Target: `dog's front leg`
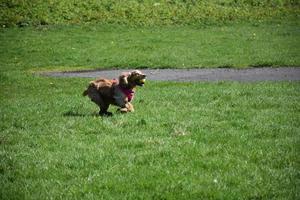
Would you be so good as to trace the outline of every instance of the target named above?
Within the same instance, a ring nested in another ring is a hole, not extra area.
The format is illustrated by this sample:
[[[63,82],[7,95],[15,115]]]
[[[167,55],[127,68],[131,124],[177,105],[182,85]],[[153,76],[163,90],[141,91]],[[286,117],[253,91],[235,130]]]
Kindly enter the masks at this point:
[[[122,96],[116,96],[115,94],[114,98],[115,96],[115,101],[116,105],[120,107],[119,109],[118,107],[118,111],[123,112],[121,113],[125,113],[127,112],[127,108],[126,106],[127,102],[125,100],[124,102],[124,97]]]
[[[134,108],[132,104],[129,102],[128,101],[125,105],[120,108],[119,109],[120,112],[125,113],[130,112],[134,112]]]
[[[126,107],[129,113],[130,112],[134,112],[134,108],[132,104],[129,102],[126,104]]]

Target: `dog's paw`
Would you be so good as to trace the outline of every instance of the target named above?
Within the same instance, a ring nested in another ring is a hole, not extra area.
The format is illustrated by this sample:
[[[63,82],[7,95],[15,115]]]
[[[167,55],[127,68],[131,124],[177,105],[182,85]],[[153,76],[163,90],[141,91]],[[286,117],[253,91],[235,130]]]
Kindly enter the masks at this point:
[[[118,108],[118,110],[116,111],[123,113],[127,113],[128,111],[128,109],[126,108]]]
[[[99,114],[101,116],[105,117],[109,117],[113,115],[111,112],[106,112],[108,111],[104,112],[100,111]]]
[[[134,108],[132,104],[128,102],[126,105],[127,111],[128,112],[134,112]]]

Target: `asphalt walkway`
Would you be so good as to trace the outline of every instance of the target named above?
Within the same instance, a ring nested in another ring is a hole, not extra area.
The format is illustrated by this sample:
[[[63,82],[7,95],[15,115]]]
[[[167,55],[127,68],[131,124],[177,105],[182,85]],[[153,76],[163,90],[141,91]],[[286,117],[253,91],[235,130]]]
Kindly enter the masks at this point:
[[[237,69],[225,68],[203,69],[142,69],[141,71],[146,74],[148,80],[171,81],[234,81],[244,81],[248,82],[257,81],[300,81],[300,67],[289,67],[271,68],[268,67],[264,68],[257,68]],[[95,78],[99,78],[101,77],[111,79],[116,78],[123,72],[128,71],[132,71],[133,69],[121,69],[116,70],[94,70],[84,71],[62,72],[50,72],[42,73],[42,75],[57,77],[74,77]]]

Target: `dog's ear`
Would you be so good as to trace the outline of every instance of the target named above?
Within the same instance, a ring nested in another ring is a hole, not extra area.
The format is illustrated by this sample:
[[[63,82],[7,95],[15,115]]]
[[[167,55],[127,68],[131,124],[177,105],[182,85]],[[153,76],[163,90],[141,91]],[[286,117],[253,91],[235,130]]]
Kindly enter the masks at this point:
[[[119,84],[122,86],[127,86],[128,84],[128,79],[127,79],[130,74],[131,73],[124,73],[120,75],[119,78]]]
[[[136,70],[135,70],[131,72],[131,75],[135,76],[143,73],[140,72],[142,71]]]

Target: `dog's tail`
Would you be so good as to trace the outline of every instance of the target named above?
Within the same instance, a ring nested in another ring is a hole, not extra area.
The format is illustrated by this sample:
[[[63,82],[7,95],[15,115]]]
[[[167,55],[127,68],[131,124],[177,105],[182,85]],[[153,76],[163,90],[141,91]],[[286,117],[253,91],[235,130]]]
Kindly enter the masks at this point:
[[[83,96],[87,96],[88,94],[88,89],[86,89],[82,94]]]
[[[91,88],[92,87],[94,87],[94,83],[92,82],[90,82],[87,88],[82,94],[83,96],[87,96],[88,95]]]

